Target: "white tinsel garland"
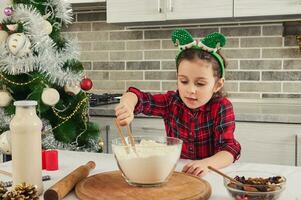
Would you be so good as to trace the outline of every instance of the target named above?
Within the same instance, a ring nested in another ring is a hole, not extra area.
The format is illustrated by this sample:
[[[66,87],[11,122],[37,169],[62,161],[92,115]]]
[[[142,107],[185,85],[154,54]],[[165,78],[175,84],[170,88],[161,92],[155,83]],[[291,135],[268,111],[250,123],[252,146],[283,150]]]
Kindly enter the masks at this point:
[[[43,149],[57,149],[61,150],[78,151],[95,152],[99,152],[101,149],[99,145],[97,140],[88,139],[88,144],[85,146],[79,147],[73,144],[68,144],[60,142],[56,140],[55,139],[53,134],[52,133],[48,133],[44,135],[42,139],[42,145]]]
[[[50,0],[49,2],[55,9],[54,8],[55,12],[54,13],[55,17],[61,19],[63,23],[67,24],[71,24],[73,20],[72,14],[73,15],[72,11],[71,4],[64,0]]]
[[[77,58],[79,57],[79,53],[80,49],[79,50],[78,42],[76,38],[72,38],[66,35],[65,37],[66,43],[65,42],[65,47],[59,51],[57,51],[57,58],[61,60],[64,63],[75,58]]]
[[[15,56],[9,52],[8,48],[5,43],[1,43],[3,44],[0,44],[0,71],[4,72],[8,74],[14,74],[12,75],[30,72],[36,69],[36,59],[31,53],[26,57],[22,57],[20,58]]]
[[[44,2],[37,1],[33,0],[31,0],[31,3],[35,5],[43,5],[47,8],[45,8],[45,13],[49,11],[50,9],[51,13],[48,13],[51,18],[56,18],[61,20],[59,26],[61,27],[63,22],[66,25],[72,23],[73,17],[73,15],[71,5],[70,3],[64,0],[48,0]]]
[[[10,57],[4,60],[1,60],[1,66],[0,70],[13,75],[29,72],[30,69],[37,69],[42,72],[46,74],[50,81],[59,85],[60,86],[68,85],[73,85],[79,83],[83,77],[83,73],[78,73],[76,74],[70,70],[63,71],[62,68],[66,61],[72,59],[77,59],[79,53],[74,41],[68,40],[65,48],[60,51],[57,51],[56,45],[50,37],[46,34],[41,34],[40,28],[44,19],[38,12],[36,9],[31,6],[24,5],[19,3],[14,10],[14,14],[12,17],[14,21],[19,21],[23,22],[24,32],[30,39],[33,45],[31,49],[38,53],[38,56],[29,56],[27,59],[23,58],[14,58],[14,65],[11,64],[10,59],[12,58],[7,50],[3,50],[3,46],[0,50],[1,50],[0,54],[3,59],[5,56]],[[26,60],[28,64],[32,63],[31,67],[24,67],[24,64],[18,59]]]
[[[4,109],[2,108],[0,108],[0,130],[8,130],[9,128],[9,124],[12,117],[13,116],[8,116],[4,113]],[[1,132],[0,134],[2,134]]]

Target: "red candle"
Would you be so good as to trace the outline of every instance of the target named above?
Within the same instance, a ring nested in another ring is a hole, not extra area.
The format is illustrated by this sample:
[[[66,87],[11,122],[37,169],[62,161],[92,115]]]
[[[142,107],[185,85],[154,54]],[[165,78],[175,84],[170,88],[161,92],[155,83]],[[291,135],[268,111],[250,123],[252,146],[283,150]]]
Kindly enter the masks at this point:
[[[46,170],[52,171],[57,170],[58,170],[58,151],[56,150],[47,150],[45,154],[46,164]]]
[[[46,159],[45,158],[46,150],[42,150],[42,169],[46,169]]]

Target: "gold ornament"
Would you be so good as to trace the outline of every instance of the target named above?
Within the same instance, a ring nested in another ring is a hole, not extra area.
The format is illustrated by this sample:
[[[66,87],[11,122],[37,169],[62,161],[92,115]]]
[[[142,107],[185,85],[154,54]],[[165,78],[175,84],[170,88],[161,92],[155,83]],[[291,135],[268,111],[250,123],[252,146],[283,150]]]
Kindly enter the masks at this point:
[[[104,142],[102,138],[100,137],[98,144],[101,149],[103,150],[104,148]]]
[[[43,33],[47,35],[51,34],[53,29],[51,23],[49,21],[45,20],[42,22],[42,31],[41,29],[42,33]]]
[[[81,90],[81,89],[79,86],[75,85],[70,85],[72,86],[68,85],[65,85],[64,87],[64,91],[68,94],[72,96],[74,96],[78,94]]]
[[[4,90],[0,90],[0,107],[5,107],[9,105],[12,100],[12,97],[8,91]]]
[[[46,105],[53,106],[59,101],[60,97],[59,93],[56,89],[52,88],[45,88],[42,93],[42,98],[41,98],[43,103]]]
[[[21,33],[14,33],[9,36],[7,40],[8,46],[9,49],[12,54],[18,57],[22,57],[31,52],[31,48],[30,50],[31,44],[28,38],[25,34]]]
[[[8,33],[6,31],[0,30],[0,44],[6,42],[6,41],[8,37]]]

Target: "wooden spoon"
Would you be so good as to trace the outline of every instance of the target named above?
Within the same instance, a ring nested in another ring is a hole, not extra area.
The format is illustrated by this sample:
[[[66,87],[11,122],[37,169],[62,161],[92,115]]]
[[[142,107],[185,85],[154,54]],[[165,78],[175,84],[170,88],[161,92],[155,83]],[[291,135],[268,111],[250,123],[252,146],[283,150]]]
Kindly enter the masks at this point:
[[[135,142],[133,136],[133,135],[129,126],[128,124],[127,127],[127,133],[130,140],[131,145],[136,155],[138,156],[137,151],[136,153]],[[121,138],[123,145],[128,146],[128,145],[125,139],[122,129],[118,123],[116,118],[115,120],[115,124],[118,130],[118,132]],[[127,146],[126,150],[128,154],[129,152],[129,148]]]
[[[208,170],[209,169],[213,171],[227,179],[231,181],[232,182],[233,182],[238,185],[243,186],[244,186],[244,184],[231,177],[216,169],[211,166],[208,166]]]

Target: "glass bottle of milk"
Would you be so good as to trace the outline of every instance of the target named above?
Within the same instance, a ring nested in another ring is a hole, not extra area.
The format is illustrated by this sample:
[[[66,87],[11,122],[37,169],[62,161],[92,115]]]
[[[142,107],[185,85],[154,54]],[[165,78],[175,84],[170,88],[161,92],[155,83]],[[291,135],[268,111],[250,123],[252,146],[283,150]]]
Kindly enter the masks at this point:
[[[41,138],[42,122],[37,115],[35,107],[38,103],[35,101],[15,101],[14,104],[16,107],[16,112],[13,118],[10,123],[11,138],[12,152],[12,166],[13,184],[14,186],[23,182],[29,183],[37,186],[38,194],[41,194],[43,191],[42,176],[41,145]]]

